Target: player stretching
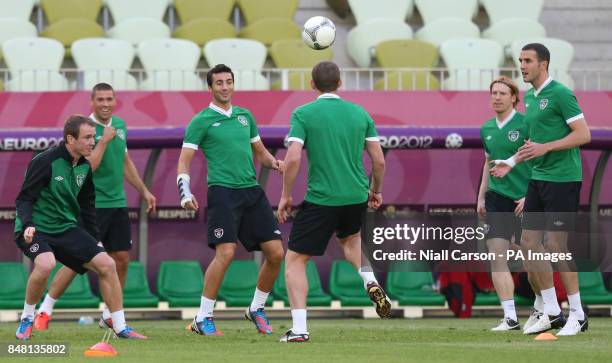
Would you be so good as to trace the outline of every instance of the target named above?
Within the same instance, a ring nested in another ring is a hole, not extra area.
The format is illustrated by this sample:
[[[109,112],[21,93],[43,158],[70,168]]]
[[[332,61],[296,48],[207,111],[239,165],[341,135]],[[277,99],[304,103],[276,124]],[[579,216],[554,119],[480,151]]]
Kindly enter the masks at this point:
[[[306,305],[308,286],[305,270],[308,260],[313,256],[323,255],[330,239],[335,231],[343,249],[346,259],[354,265],[364,280],[364,286],[375,304],[378,315],[387,318],[390,314],[390,304],[383,290],[378,284],[373,272],[363,272],[361,260],[361,241],[360,232],[367,206],[377,209],[383,200],[381,191],[385,165],[384,158],[373,120],[363,108],[340,98],[336,92],[341,85],[339,68],[334,62],[320,62],[313,68],[311,86],[319,95],[317,99],[294,110],[292,114],[289,138],[290,145],[285,160],[282,195],[278,208],[278,216],[281,223],[286,221],[292,205],[291,191],[299,169],[303,147],[308,155],[308,183],[306,196],[294,221],[288,243],[285,278],[290,302],[293,325],[281,338],[280,342],[304,342],[309,340],[306,319]],[[362,162],[364,147],[373,163],[373,180],[370,190]]]
[[[31,337],[35,306],[43,295],[48,277],[56,264],[56,259],[73,271],[83,275],[89,269],[98,274],[103,298],[111,313],[115,334],[121,338],[147,339],[126,325],[122,303],[121,287],[117,274],[114,260],[105,252],[99,240],[99,231],[96,223],[94,186],[91,165],[85,158],[91,154],[94,144],[95,131],[93,121],[84,116],[75,115],[68,118],[64,127],[64,142],[34,157],[28,166],[22,187],[16,200],[17,214],[15,226],[15,238],[18,246],[35,264],[28,280],[25,302],[20,324],[16,333],[17,339],[26,340]],[[80,216],[84,229],[76,225]]]
[[[579,146],[590,142],[590,132],[582,112],[572,91],[560,83],[551,79],[548,73],[550,58],[549,50],[543,44],[534,43],[523,46],[519,59],[524,81],[531,83],[533,87],[525,95],[526,118],[530,137],[515,156],[498,163],[491,171],[494,176],[503,176],[518,162],[532,159],[532,174],[526,196],[523,221],[522,245],[525,250],[536,252],[545,252],[542,242],[545,232],[547,241],[546,250],[550,252],[563,252],[567,250],[568,232],[574,230],[575,214],[578,210],[582,175],[582,168]],[[574,335],[588,328],[588,321],[581,304],[577,273],[564,261],[558,262],[561,277],[568,294],[570,313],[566,322],[557,300],[551,266],[548,261],[526,261],[527,271],[532,271],[543,298],[543,313],[530,319],[535,323],[525,328],[524,333],[529,334],[562,328],[556,335]]]
[[[515,239],[520,240],[520,221],[518,217],[523,213],[524,199],[531,171],[527,163],[519,164],[504,179],[494,178],[490,175],[490,160],[506,159],[514,155],[523,144],[528,137],[528,127],[524,120],[524,116],[516,111],[515,107],[519,102],[519,92],[515,83],[507,77],[502,76],[492,82],[490,86],[490,103],[497,116],[484,123],[480,132],[482,142],[484,146],[486,158],[483,168],[481,185],[479,190],[477,207],[478,213],[482,216],[486,215],[486,221],[489,228],[487,235],[487,244],[489,251],[499,255],[506,255],[515,232],[519,232]],[[494,286],[504,311],[504,317],[499,325],[491,330],[497,331],[520,330],[514,302],[514,283],[508,267],[507,259],[500,258],[491,261],[491,275]]]
[[[156,199],[149,191],[142,181],[134,164],[128,154],[126,145],[127,139],[127,132],[125,122],[113,114],[116,104],[115,92],[109,84],[101,83],[93,87],[91,97],[91,105],[93,113],[89,117],[95,122],[96,140],[97,144],[88,159],[92,167],[96,199],[96,213],[97,225],[100,231],[101,240],[105,250],[114,259],[121,287],[125,285],[129,259],[129,252],[132,246],[131,232],[124,187],[124,177],[139,193],[148,204],[147,212],[155,211]],[[77,273],[64,265],[56,274],[48,292],[41,305],[34,324],[34,330],[47,330],[48,326],[56,300],[60,298],[68,287]],[[98,325],[102,328],[112,328],[113,324],[109,308],[105,307]]]
[[[214,101],[192,119],[187,128],[179,160],[177,182],[183,207],[192,210],[199,210],[199,204],[191,192],[189,170],[195,151],[201,148],[207,160],[208,198],[208,245],[215,250],[215,257],[206,270],[203,294],[199,311],[190,328],[195,332],[204,335],[221,335],[214,325],[213,310],[218,291],[226,271],[234,256],[238,240],[249,251],[262,250],[265,259],[261,268],[252,302],[244,316],[253,322],[260,333],[271,334],[272,330],[264,310],[264,306],[278,274],[284,253],[281,241],[281,233],[263,189],[257,183],[253,159],[253,155],[264,167],[281,171],[282,164],[269,153],[260,139],[254,117],[248,110],[231,104],[234,87],[234,75],[229,67],[219,63],[207,73],[207,82]]]

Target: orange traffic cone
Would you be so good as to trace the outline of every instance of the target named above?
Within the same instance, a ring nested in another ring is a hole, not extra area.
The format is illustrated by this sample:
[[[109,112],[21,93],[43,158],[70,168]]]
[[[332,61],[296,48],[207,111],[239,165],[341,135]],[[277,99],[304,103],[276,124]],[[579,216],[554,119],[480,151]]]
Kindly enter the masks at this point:
[[[541,333],[534,338],[534,340],[543,341],[554,341],[559,339],[554,335],[550,333]]]
[[[84,357],[113,357],[118,355],[118,352],[112,346],[109,342],[110,338],[113,336],[114,332],[110,329],[104,333],[103,340],[99,342],[92,346],[84,352]]]

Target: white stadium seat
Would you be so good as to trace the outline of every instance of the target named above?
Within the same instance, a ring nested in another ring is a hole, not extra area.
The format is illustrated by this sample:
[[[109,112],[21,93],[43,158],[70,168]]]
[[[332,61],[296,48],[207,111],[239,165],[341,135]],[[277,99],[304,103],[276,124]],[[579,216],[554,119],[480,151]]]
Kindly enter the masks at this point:
[[[412,39],[413,32],[409,25],[403,22],[395,21],[390,21],[386,19],[374,19],[364,24],[358,25],[350,30],[347,37],[347,42],[348,52],[350,56],[359,67],[369,67],[372,59],[375,55],[375,47],[381,42],[389,40]]]
[[[255,40],[232,38],[210,40],[203,48],[204,56],[208,64],[211,68],[218,64],[225,64],[231,68],[235,75],[235,90],[268,90],[270,87],[269,81],[260,73],[267,57],[267,50],[264,44]]]
[[[138,56],[147,74],[147,79],[142,82],[141,88],[147,90],[203,90],[203,82],[195,73],[196,68],[201,54],[199,46],[193,42],[181,39],[158,39],[141,42],[138,46]]]
[[[449,72],[449,77],[443,81],[444,89],[451,90],[488,90],[491,82],[499,73],[499,68],[503,65],[504,59],[504,55],[502,47],[494,41],[482,39],[459,38],[445,41],[440,47],[440,53],[445,62]]]
[[[380,18],[391,19],[395,21],[404,21],[412,16],[414,5],[414,0],[378,0],[374,1],[370,0],[348,0],[349,5],[358,25],[363,24],[375,18]]]

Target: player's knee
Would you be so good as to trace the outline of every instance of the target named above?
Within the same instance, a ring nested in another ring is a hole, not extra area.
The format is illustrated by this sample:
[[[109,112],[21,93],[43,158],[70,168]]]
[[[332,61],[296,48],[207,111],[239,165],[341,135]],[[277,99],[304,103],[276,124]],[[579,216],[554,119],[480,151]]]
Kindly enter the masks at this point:
[[[116,265],[115,261],[111,257],[107,255],[107,256],[103,258],[96,264],[96,268],[100,276],[106,276],[116,271]]]
[[[116,267],[117,270],[125,270],[128,268],[129,260],[130,258],[128,253],[117,253],[112,255],[112,259],[114,260]]]
[[[226,243],[217,246],[215,256],[215,258],[221,262],[226,263],[228,263],[232,261],[234,257],[235,253],[235,249],[236,249],[234,244]]]
[[[50,275],[52,271],[55,267],[56,266],[56,262],[54,258],[47,258],[45,259],[38,259],[35,261],[34,268],[39,274],[46,275],[46,276]]]
[[[279,265],[282,263],[284,256],[284,252],[282,247],[279,248],[274,250],[266,255],[266,259],[270,264],[275,265]]]

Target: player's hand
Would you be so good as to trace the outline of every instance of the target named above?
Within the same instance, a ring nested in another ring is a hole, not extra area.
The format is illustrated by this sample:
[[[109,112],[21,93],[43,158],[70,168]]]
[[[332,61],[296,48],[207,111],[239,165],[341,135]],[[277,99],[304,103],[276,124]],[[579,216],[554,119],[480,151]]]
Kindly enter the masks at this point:
[[[529,160],[545,155],[549,151],[547,146],[544,144],[535,143],[529,140],[526,140],[525,144],[519,148],[518,153],[520,158],[524,160]]]
[[[196,196],[192,196],[190,201],[186,202],[184,207],[185,209],[190,210],[196,211],[199,209],[199,205],[195,197]]]
[[[368,207],[375,210],[379,208],[382,205],[383,201],[383,196],[381,192],[377,193],[375,193],[370,190],[368,192]]]
[[[275,160],[273,165],[273,169],[278,171],[278,172],[282,174],[284,171],[284,161],[280,160]]]
[[[292,197],[288,196],[290,197],[281,197],[278,207],[277,212],[277,218],[279,222],[281,224],[286,222],[288,218],[291,213],[292,205]]]
[[[142,197],[147,203],[147,208],[146,212],[148,213],[152,212],[153,214],[156,210],[156,199],[154,195],[147,189],[145,189],[145,190]]]
[[[482,218],[484,218],[486,214],[485,201],[484,197],[483,199],[479,198],[477,204],[477,211],[478,215]]]
[[[103,134],[100,140],[100,142],[107,143],[111,141],[116,135],[116,129],[112,127],[104,127]]]
[[[26,228],[23,234],[25,242],[29,244],[32,243],[34,235],[35,235],[36,231],[35,227],[30,227]]]
[[[504,162],[503,160],[493,160],[489,162],[493,165],[492,166],[490,170],[490,174],[494,177],[498,178],[502,178],[506,176],[512,169],[512,167]]]
[[[515,202],[517,205],[514,212],[517,217],[519,217],[522,215],[524,207],[525,199],[525,197],[524,197],[520,199],[515,201]]]

